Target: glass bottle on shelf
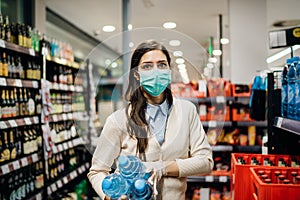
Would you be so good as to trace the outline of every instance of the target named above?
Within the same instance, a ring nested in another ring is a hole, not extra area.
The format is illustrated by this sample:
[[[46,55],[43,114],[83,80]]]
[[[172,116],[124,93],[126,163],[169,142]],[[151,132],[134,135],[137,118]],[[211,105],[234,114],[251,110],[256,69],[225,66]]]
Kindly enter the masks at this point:
[[[21,46],[23,45],[23,37],[21,25],[20,23],[17,23],[16,28],[16,30],[17,34],[16,32],[17,36],[17,43],[20,47]]]
[[[11,107],[10,105],[11,109],[11,117],[16,117],[16,103],[15,99],[16,101],[14,94],[14,90],[10,90],[10,97]]]
[[[9,22],[9,18],[7,15],[5,18],[5,39],[7,42],[11,42],[11,31]]]
[[[2,88],[2,92],[1,107],[1,118],[6,118],[7,116],[6,117],[7,113],[7,104],[5,90],[6,89]]]
[[[3,39],[4,41],[5,37],[5,30],[3,16],[1,12],[0,13],[0,39]]]
[[[7,131],[3,131],[4,139],[4,148],[2,154],[3,159],[6,161],[10,160],[10,148],[8,138]]]
[[[3,156],[4,144],[3,146],[2,138],[2,134],[0,134],[0,163],[4,162],[5,160]]]
[[[7,53],[3,52],[2,57],[2,75],[6,77],[8,77],[8,66],[6,58],[6,54]]]
[[[14,139],[14,137],[13,130],[10,130],[10,142],[9,144],[10,148],[9,146],[10,152],[10,156],[11,160],[12,160],[16,159],[17,153],[15,144]]]

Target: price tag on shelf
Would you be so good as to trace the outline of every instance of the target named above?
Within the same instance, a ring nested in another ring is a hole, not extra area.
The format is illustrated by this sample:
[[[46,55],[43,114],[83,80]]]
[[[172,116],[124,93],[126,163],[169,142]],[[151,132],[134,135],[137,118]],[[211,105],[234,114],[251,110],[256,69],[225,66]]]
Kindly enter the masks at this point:
[[[77,171],[74,171],[74,177],[75,179],[78,175]]]
[[[57,189],[56,184],[54,182],[51,186],[52,193],[53,191],[54,193]]]
[[[66,143],[63,143],[63,146],[64,150],[68,150],[68,143],[64,142]]]
[[[5,48],[6,48],[5,43],[5,41],[1,39],[0,40],[0,47]]]
[[[69,117],[66,117],[70,120],[74,119],[73,118],[73,117],[72,113],[68,113],[67,116]]]
[[[214,177],[212,176],[205,176],[205,182],[213,182],[214,181]]]
[[[0,85],[3,86],[7,86],[6,79],[1,77],[0,80]]]
[[[57,147],[58,147],[58,150],[59,152],[63,151],[63,147],[60,143]]]
[[[52,149],[54,154],[58,153],[58,151],[57,146],[53,146]]]
[[[32,157],[32,162],[37,162],[38,160],[38,155],[37,154],[33,154]]]
[[[58,116],[56,115],[52,115],[52,118],[54,122],[57,122],[58,120]]]
[[[65,122],[67,120],[67,116],[64,112],[64,114],[62,114],[62,118]]]
[[[26,117],[25,119],[24,117],[25,124],[27,125],[31,125],[32,123],[30,119],[31,118]]]
[[[48,187],[47,190],[47,194],[50,195],[51,195],[52,192],[50,187]]]
[[[38,124],[39,123],[39,119],[36,115],[33,119],[35,124]]]
[[[35,52],[34,49],[30,48],[29,50],[29,54],[32,56],[35,56]]]
[[[6,123],[4,121],[0,121],[0,128],[2,129],[6,129],[7,127]]]
[[[32,87],[34,88],[38,88],[38,82],[36,81],[32,81]]]
[[[283,120],[283,118],[282,117],[278,117],[277,123],[277,127],[281,128]]]
[[[217,127],[217,121],[209,121],[208,126],[212,128]]]
[[[28,161],[27,157],[23,158],[21,160],[22,167],[27,166],[28,165]]]
[[[15,86],[18,87],[22,87],[22,81],[19,79],[15,79]]]
[[[13,162],[13,166],[14,170],[20,169],[20,164],[18,159],[17,161],[15,161]]]
[[[79,174],[82,174],[83,172],[81,167],[79,167],[78,170]]]
[[[88,170],[89,167],[89,163],[86,163],[85,165]]]
[[[57,187],[60,188],[63,186],[62,182],[63,181],[59,180],[57,182]]]
[[[15,120],[10,120],[8,121],[11,127],[17,127],[18,126]]]
[[[223,183],[227,182],[227,176],[220,176],[219,178],[219,182],[223,182]]]
[[[73,147],[73,143],[70,141],[68,141],[68,145],[70,149],[71,148]]]
[[[1,166],[2,173],[5,174],[6,174],[10,172],[8,164]]]
[[[66,184],[68,183],[68,179],[66,175],[64,178],[63,176],[63,183]]]
[[[75,91],[75,87],[72,85],[70,85],[70,91]]]
[[[219,103],[225,103],[226,101],[225,102],[225,97],[223,96],[217,96],[216,98],[216,102]]]

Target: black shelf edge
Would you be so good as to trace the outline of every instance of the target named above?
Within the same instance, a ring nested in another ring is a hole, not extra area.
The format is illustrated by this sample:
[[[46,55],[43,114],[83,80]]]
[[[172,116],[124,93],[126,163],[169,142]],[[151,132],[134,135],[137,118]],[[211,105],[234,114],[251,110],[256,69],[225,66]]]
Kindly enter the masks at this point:
[[[230,121],[226,121],[224,122],[212,120],[210,121],[201,121],[201,122],[203,126],[204,127],[215,128],[219,127],[217,128],[224,127],[230,127],[232,126],[232,122]]]
[[[212,151],[217,152],[229,151],[229,152],[233,151],[233,146],[229,145],[213,145],[215,146],[211,146],[212,150]]]
[[[256,146],[233,146],[233,151],[237,152],[241,152],[254,153],[261,153],[262,151],[262,147],[258,145],[254,145]]]
[[[209,175],[205,176],[188,176],[187,178],[187,182],[198,182],[205,183],[203,182],[208,183],[229,183],[230,181],[230,176],[218,176]]]
[[[35,51],[31,48],[27,48],[20,46],[19,45],[8,42],[1,39],[0,40],[0,47],[6,49],[14,51],[32,56],[39,56],[39,53]]]
[[[0,78],[0,86],[3,86],[18,87],[33,88],[38,89],[39,87],[39,81],[41,80],[26,80],[17,78],[1,77]]]
[[[266,127],[267,129],[267,121],[237,121],[236,124],[237,122],[237,126],[242,126],[240,127],[245,126],[251,126],[262,127]]]
[[[289,132],[300,136],[300,121],[281,117],[275,117],[273,126],[278,127],[276,128],[282,129]]]
[[[69,61],[65,59],[61,58],[58,58],[52,57],[50,58],[46,58],[47,63],[48,62],[51,62],[57,64],[66,66],[71,68],[78,69],[80,68],[80,64],[77,62],[73,61]]]

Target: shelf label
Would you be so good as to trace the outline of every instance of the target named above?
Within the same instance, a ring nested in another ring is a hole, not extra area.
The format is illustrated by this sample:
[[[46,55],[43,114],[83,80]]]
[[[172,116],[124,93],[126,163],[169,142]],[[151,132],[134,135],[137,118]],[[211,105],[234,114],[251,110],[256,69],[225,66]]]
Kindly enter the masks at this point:
[[[223,182],[223,183],[227,182],[227,176],[220,176],[219,178],[219,182]]]
[[[63,186],[62,182],[63,181],[59,180],[57,182],[57,187],[60,188]]]
[[[0,40],[0,47],[5,48],[6,48],[5,43],[5,41],[1,39]]]
[[[20,164],[18,159],[17,161],[15,161],[13,162],[13,166],[14,170],[20,169]]]
[[[68,179],[66,175],[64,178],[63,176],[63,183],[66,184],[68,183]]]
[[[17,127],[18,126],[15,120],[10,120],[8,121],[11,127]]]
[[[0,80],[0,85],[3,86],[7,86],[6,79],[1,77]]]
[[[4,174],[6,174],[10,172],[8,164],[1,166],[2,172]]]
[[[68,143],[63,143],[63,146],[64,150],[68,150]]]
[[[35,124],[38,124],[39,123],[39,119],[36,115],[33,119]]]
[[[65,122],[67,120],[67,116],[64,112],[64,114],[62,114],[62,118]]]
[[[88,170],[89,167],[89,163],[86,163],[85,165]]]
[[[215,121],[209,121],[208,126],[212,128],[217,127],[217,122]]]
[[[58,150],[56,146],[53,146],[52,149],[54,154],[58,153]]]
[[[71,148],[73,147],[73,143],[70,141],[68,141],[68,145],[70,149]]]
[[[32,81],[32,84],[33,88],[38,88],[38,82],[36,81]]]
[[[205,182],[213,182],[214,181],[214,177],[212,176],[205,176]]]
[[[28,161],[26,156],[25,158],[22,158],[21,161],[22,167],[27,166],[28,165]]]
[[[281,128],[283,120],[283,118],[279,117],[278,118],[277,123],[277,127]]]
[[[22,87],[22,81],[19,79],[15,79],[15,86],[18,87]]]
[[[30,48],[29,50],[29,54],[32,56],[35,56],[35,52],[34,49]]]
[[[48,187],[47,189],[47,193],[49,196],[52,192],[50,187]]]
[[[70,85],[70,91],[75,91],[75,87],[72,85]]]
[[[223,96],[217,96],[216,98],[216,102],[219,103],[225,103],[226,101],[225,102],[225,97]]]
[[[24,118],[25,124],[27,125],[31,125],[32,124],[30,118],[26,117],[28,118]]]
[[[0,128],[2,129],[6,129],[7,127],[6,123],[4,121],[0,121]]]
[[[52,193],[53,191],[54,193],[57,189],[56,184],[54,182],[51,186]]]
[[[56,115],[52,115],[52,118],[54,122],[57,122],[58,120],[58,116]]]
[[[38,161],[38,155],[37,154],[33,154],[32,157],[32,159],[33,163]]]
[[[73,117],[72,113],[68,113],[67,116],[69,117],[66,117],[70,120],[74,118]]]
[[[59,152],[63,151],[63,147],[60,143],[60,145],[58,145],[58,150]]]

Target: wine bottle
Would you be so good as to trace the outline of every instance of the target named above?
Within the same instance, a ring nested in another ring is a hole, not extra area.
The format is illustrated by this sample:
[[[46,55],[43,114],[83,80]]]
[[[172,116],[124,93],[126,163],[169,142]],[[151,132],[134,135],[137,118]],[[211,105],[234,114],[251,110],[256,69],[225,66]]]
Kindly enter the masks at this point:
[[[5,29],[3,17],[2,13],[0,11],[0,39],[4,40],[5,38]]]
[[[14,137],[13,130],[10,130],[10,141],[9,145],[10,155],[10,159],[12,160],[16,159],[17,153],[15,144],[14,139]]]
[[[7,131],[5,131],[7,130],[3,131],[4,137],[4,148],[2,154],[2,156],[5,161],[9,161],[10,159],[10,154],[11,156],[10,152],[10,148],[8,138]]]
[[[35,113],[35,102],[31,95],[30,91],[28,89],[27,95],[28,93],[28,102],[27,104],[28,108],[27,106],[28,114],[30,115],[34,115]]]
[[[2,140],[2,134],[0,134],[0,163],[4,162],[5,160],[4,156],[3,158],[3,154],[4,146]]]
[[[2,75],[6,77],[8,77],[8,66],[6,57],[6,53],[4,52],[3,51],[2,58]]]
[[[7,15],[5,18],[5,39],[7,42],[11,42],[11,31],[9,22],[9,18]]]

